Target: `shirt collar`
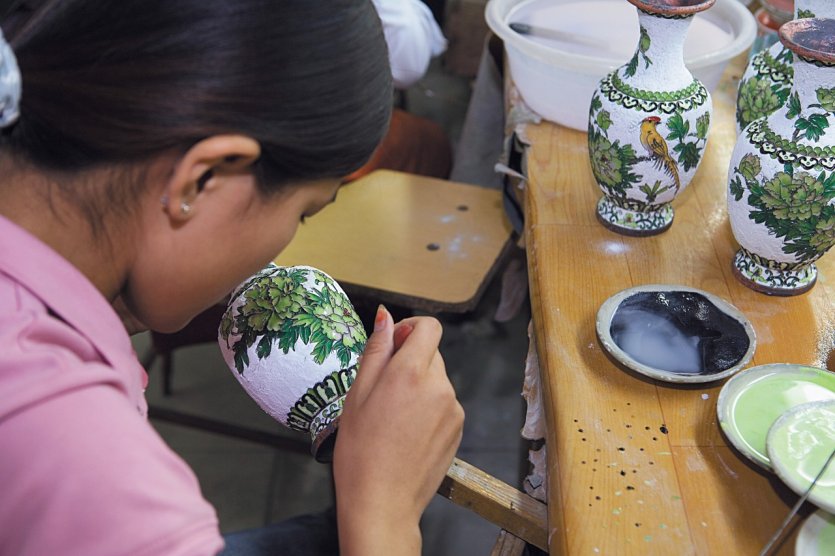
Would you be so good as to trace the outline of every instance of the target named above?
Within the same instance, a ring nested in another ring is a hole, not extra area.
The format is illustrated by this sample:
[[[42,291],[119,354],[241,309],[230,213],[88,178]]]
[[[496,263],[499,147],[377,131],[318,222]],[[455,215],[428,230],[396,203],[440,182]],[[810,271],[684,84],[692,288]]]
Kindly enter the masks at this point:
[[[108,301],[80,271],[50,247],[6,218],[0,216],[0,271],[8,275],[42,300],[45,305],[87,339],[98,351],[106,362],[117,369],[127,363],[126,358],[135,363],[136,359],[130,339],[120,319]]]

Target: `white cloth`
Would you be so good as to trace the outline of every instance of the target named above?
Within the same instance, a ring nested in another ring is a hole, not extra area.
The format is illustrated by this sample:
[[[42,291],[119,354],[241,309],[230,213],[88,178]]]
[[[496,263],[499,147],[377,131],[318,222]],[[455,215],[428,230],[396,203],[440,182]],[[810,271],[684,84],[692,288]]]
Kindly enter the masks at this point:
[[[389,56],[395,87],[401,89],[408,88],[422,78],[428,68],[431,58],[440,54],[446,49],[447,42],[430,9],[421,0],[372,0],[377,10],[383,25],[385,37],[389,50]]]

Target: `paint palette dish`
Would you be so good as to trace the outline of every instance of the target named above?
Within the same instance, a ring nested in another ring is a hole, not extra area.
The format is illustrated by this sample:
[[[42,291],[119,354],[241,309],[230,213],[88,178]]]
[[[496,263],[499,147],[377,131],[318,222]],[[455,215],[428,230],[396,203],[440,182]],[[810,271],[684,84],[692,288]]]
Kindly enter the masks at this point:
[[[823,510],[818,510],[806,519],[799,532],[795,545],[795,556],[827,556],[835,553],[835,516]]]
[[[835,466],[829,457],[835,449],[835,400],[827,400],[800,405],[781,415],[770,428],[767,437],[767,449],[774,471],[797,495],[802,495],[812,486],[808,496],[810,502],[831,513],[835,513]]]
[[[606,351],[619,363],[631,370],[654,379],[676,383],[700,383],[716,381],[731,375],[743,368],[752,359],[756,346],[756,337],[752,326],[740,311],[722,299],[701,290],[674,285],[645,285],[621,291],[604,302],[597,313],[596,325],[598,338]]]
[[[723,387],[718,397],[717,412],[720,426],[724,434],[737,450],[758,465],[767,470],[772,469],[766,443],[769,429],[782,414],[796,406],[816,401],[835,400],[835,374],[816,367],[792,364],[766,364],[748,369],[732,377]]]

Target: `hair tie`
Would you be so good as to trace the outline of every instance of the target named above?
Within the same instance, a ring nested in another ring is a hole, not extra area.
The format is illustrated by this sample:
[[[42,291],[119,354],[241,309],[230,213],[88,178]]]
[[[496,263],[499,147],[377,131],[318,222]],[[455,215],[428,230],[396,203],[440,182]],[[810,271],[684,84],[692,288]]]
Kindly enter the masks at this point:
[[[21,75],[14,52],[0,29],[0,128],[7,128],[17,121],[19,114],[19,108],[21,96]]]

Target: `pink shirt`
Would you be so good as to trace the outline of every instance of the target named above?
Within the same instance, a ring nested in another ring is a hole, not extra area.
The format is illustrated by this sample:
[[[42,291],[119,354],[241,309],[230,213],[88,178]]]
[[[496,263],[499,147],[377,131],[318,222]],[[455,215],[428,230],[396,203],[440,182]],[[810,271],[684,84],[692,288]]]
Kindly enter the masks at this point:
[[[0,556],[199,555],[216,554],[223,546],[214,509],[203,499],[195,476],[185,463],[169,449],[146,420],[147,406],[143,393],[148,377],[139,363],[121,321],[104,297],[78,270],[42,242],[0,216]]]

